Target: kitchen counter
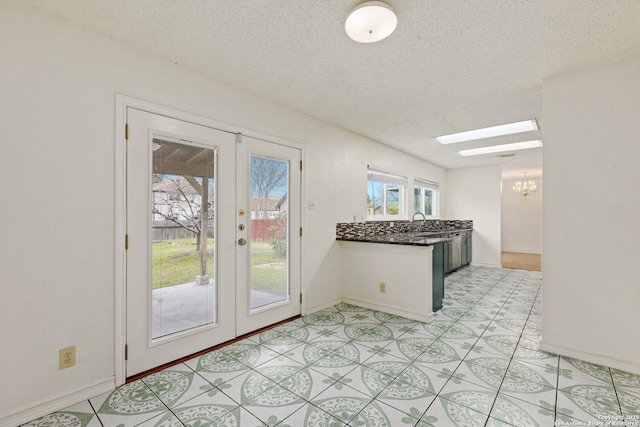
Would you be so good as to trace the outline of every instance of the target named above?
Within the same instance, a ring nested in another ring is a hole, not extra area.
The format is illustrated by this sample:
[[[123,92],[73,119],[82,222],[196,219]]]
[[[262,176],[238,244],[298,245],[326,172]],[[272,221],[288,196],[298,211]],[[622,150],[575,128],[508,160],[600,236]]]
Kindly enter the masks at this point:
[[[442,237],[435,237],[445,234],[451,234],[468,231],[472,229],[459,229],[459,230],[425,232],[417,232],[412,235],[411,233],[399,233],[384,235],[373,235],[361,237],[338,238],[335,240],[343,241],[362,242],[403,245],[422,246],[429,246],[450,241],[452,241],[452,238]]]

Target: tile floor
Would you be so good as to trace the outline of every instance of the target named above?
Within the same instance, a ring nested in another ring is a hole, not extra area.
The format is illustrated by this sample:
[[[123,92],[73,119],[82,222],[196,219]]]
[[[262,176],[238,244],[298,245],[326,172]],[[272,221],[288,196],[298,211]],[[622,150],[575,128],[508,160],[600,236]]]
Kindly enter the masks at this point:
[[[355,426],[515,426],[606,425],[640,426],[640,376],[539,351],[541,274],[536,272],[470,266],[446,277],[446,304],[432,323],[427,324],[346,304],[341,304],[288,323],[121,387],[116,390],[26,424],[30,426],[190,426],[194,427],[217,426]]]

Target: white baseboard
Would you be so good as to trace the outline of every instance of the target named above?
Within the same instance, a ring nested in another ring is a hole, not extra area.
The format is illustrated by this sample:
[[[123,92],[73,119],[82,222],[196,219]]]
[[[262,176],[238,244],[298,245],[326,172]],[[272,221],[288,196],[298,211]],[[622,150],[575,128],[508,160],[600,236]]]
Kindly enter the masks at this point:
[[[80,388],[56,398],[42,402],[33,406],[8,415],[0,418],[0,427],[14,427],[38,418],[60,410],[110,391],[115,390],[115,378],[112,377],[88,387]]]
[[[342,298],[336,298],[320,305],[314,306],[309,308],[305,308],[303,315],[307,315],[333,306],[342,302]]]
[[[363,300],[346,297],[342,297],[342,302],[355,305],[396,315],[427,323],[433,322],[434,316],[434,312],[429,312],[428,314],[416,313],[395,307],[385,306]]]
[[[539,348],[544,351],[562,356],[574,358],[620,370],[638,375],[640,375],[640,364],[632,362],[620,360],[606,355],[594,354],[558,345],[547,343],[541,341]]]

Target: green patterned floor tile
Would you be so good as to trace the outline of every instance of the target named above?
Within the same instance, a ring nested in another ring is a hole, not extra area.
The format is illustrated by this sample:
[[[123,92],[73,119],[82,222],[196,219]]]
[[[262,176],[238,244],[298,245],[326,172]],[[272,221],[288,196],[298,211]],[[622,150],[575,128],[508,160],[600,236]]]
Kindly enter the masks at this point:
[[[390,384],[376,396],[375,401],[379,402],[392,407],[402,412],[412,418],[419,419],[425,411],[432,403],[436,399],[436,395],[425,390],[402,382],[397,381]]]
[[[322,310],[305,316],[302,318],[305,325],[312,326],[323,326],[321,327],[337,326],[345,324],[345,317],[342,313],[335,311],[326,310]]]
[[[407,427],[414,426],[419,423],[419,419],[425,408],[420,409],[413,407],[409,410],[405,411],[397,408],[397,406],[387,404],[385,401],[378,400],[374,400],[358,414],[359,415],[348,424],[352,427],[359,426],[377,427],[383,424],[378,421],[385,419],[389,421],[389,426]],[[381,417],[383,414],[385,418]]]
[[[78,421],[77,427],[117,426],[190,426],[194,427],[235,426],[376,426],[465,427],[484,426],[554,426],[554,416],[560,421],[594,422],[604,415],[640,415],[640,376],[571,359],[561,359],[538,349],[541,321],[540,274],[525,271],[471,266],[446,276],[444,306],[429,323],[342,303],[278,326],[120,388],[110,397],[106,394],[90,401],[99,412],[100,420],[89,411],[76,410],[85,421]],[[75,420],[66,425],[42,418],[39,427],[76,427]]]
[[[372,310],[359,306],[352,304],[346,303],[342,302],[344,303],[339,303],[332,307],[338,311],[343,312],[365,312],[372,311]]]
[[[350,373],[349,378],[351,378],[353,384],[363,384],[371,396],[375,396],[385,390],[391,392],[393,388],[402,389],[408,386],[416,387],[430,393],[435,394],[436,390],[431,380],[427,374],[417,367],[406,362],[390,361],[381,361],[364,364],[359,370]]]
[[[133,426],[152,418],[161,413],[166,412],[169,408],[140,380],[118,387],[114,392],[106,393],[90,400],[92,406],[97,409],[97,414],[103,425],[114,425]]]
[[[375,317],[375,312],[371,310],[364,312],[352,312],[342,313],[345,318],[345,324],[362,323],[383,323]]]
[[[289,359],[295,362],[304,366],[308,365],[307,359],[305,358],[309,352],[309,347],[314,348],[311,344],[306,343],[287,352],[282,354],[278,353],[275,353],[275,357],[269,360],[264,363],[258,364],[255,368],[268,364],[272,362],[275,363],[279,360],[282,361],[286,359]]]
[[[397,337],[394,335],[393,331],[383,324],[382,323],[362,322],[356,322],[344,326],[344,333],[353,341],[363,343],[374,343],[381,346],[385,346]]]
[[[335,377],[336,375],[343,376],[347,374],[360,365],[352,360],[340,357],[325,357],[309,365],[309,369],[316,371],[330,377]]]
[[[445,426],[460,427],[483,427],[487,421],[488,415],[482,413],[460,404],[455,401],[437,397],[429,407],[421,419],[422,422],[435,427]]]
[[[512,360],[507,374],[511,375],[532,381],[538,382],[546,386],[555,388],[558,382],[558,375],[559,373],[557,365],[547,364],[545,366],[541,366],[521,361]]]
[[[291,415],[303,406],[307,404],[306,400],[294,393],[280,386],[276,386],[257,396],[243,405],[242,407],[248,411],[264,423],[268,425],[275,425]]]
[[[632,420],[636,420],[640,421],[637,417],[640,417],[640,396],[637,394],[627,392],[622,389],[616,391],[623,415],[630,417]]]
[[[95,424],[97,418],[93,411],[89,412],[82,412],[65,409],[65,410],[55,412],[51,414],[41,417],[22,425],[21,427],[65,427],[69,426],[82,427],[90,427]],[[97,425],[100,425],[99,421]]]
[[[513,355],[514,360],[522,361],[537,365],[544,366],[547,364],[556,364],[559,356],[539,350],[534,350],[526,346],[518,346],[515,351]]]
[[[454,320],[441,318],[441,319],[436,318],[436,319],[429,323],[423,323],[419,325],[425,330],[426,334],[434,339],[436,339],[446,332],[446,330],[452,326],[455,322]]]
[[[411,319],[393,314],[386,313],[381,311],[374,311],[374,317],[379,321],[383,323],[397,325],[415,325],[418,321]]]
[[[439,394],[440,397],[460,405],[466,406],[475,411],[480,412],[488,416],[491,410],[493,403],[498,392],[466,381],[453,381],[449,380],[445,386]]]
[[[243,404],[248,401],[265,392],[276,385],[276,383],[268,378],[255,371],[249,371],[235,378],[228,382],[224,383],[224,388],[220,388],[225,394],[238,404]]]
[[[260,344],[272,346],[281,345],[289,345],[305,341],[308,337],[308,332],[306,328],[295,325],[284,324],[263,332],[257,335]]]
[[[338,373],[332,376],[328,376],[309,368],[305,368],[292,376],[279,383],[280,386],[296,394],[307,401],[312,401],[316,396],[336,383],[340,379],[344,377]]]
[[[333,354],[336,356],[343,357],[355,362],[360,362],[360,351],[351,342],[338,339],[329,339],[320,341],[308,343],[301,347],[304,364],[309,365],[314,363]]]
[[[480,357],[471,359],[467,358],[461,363],[453,374],[454,377],[497,391],[501,384],[505,375],[511,359],[500,357]]]
[[[183,364],[179,364],[143,378],[142,380],[161,401],[169,408],[175,407],[183,402],[212,389],[214,386]]]
[[[569,391],[559,390],[557,396],[557,412],[563,414],[588,422],[599,422],[602,420],[597,417],[608,416],[618,416],[622,415],[618,402],[611,399],[608,391],[604,391],[604,396],[600,397],[599,389],[591,389],[589,397],[587,397],[582,394],[574,394]]]
[[[502,421],[511,425],[525,427],[545,427],[554,425],[555,414],[553,410],[540,407],[519,399],[507,395],[499,394],[495,402],[491,412],[490,417]]]
[[[415,361],[420,363],[427,364],[432,368],[440,371],[446,369],[454,372],[462,359],[462,357],[451,344],[441,340],[437,340],[416,357]],[[408,349],[406,354],[410,354],[411,349]]]
[[[616,369],[611,368],[611,372],[614,384],[617,390],[621,390],[625,392],[634,394],[640,396],[640,375],[634,374]]]
[[[244,358],[240,361],[233,357],[231,353],[226,353],[220,350],[216,350],[196,358],[190,360],[185,363],[189,368],[198,372],[206,372],[220,374],[226,378],[230,379],[248,370],[250,366],[253,366],[261,356],[260,347],[256,346],[252,351],[248,351]]]
[[[489,333],[482,336],[478,342],[478,343],[494,353],[510,358],[514,353],[518,343],[519,337],[509,334],[501,335],[493,333]]]
[[[580,382],[597,385],[602,384],[612,385],[613,383],[612,377],[609,368],[596,364],[573,358],[560,357],[560,369],[563,369],[566,374],[560,380],[560,388],[570,384],[572,379],[575,382]]]
[[[546,386],[538,382],[530,381],[507,374],[499,389],[500,394],[525,401],[544,409],[552,408],[555,404],[557,391],[555,387]]]
[[[350,339],[344,332],[343,326],[336,326],[316,327],[305,327],[309,334],[305,342],[317,342],[325,340],[336,340],[349,341]]]
[[[136,427],[181,427],[185,425],[170,411],[166,412],[158,415],[137,425]]]
[[[397,348],[398,342],[402,348],[402,344],[398,341],[393,341],[395,342],[385,347],[376,349],[372,349],[372,351],[375,351],[372,356],[367,359],[365,363],[372,363],[384,361],[403,362],[411,362],[415,359],[408,357]]]
[[[397,325],[397,324],[384,323],[384,325],[392,331],[396,339],[401,338],[406,338],[416,336],[423,336],[423,328],[416,322],[412,323],[404,324]]]
[[[327,412],[324,411],[313,404],[307,403],[285,419],[277,426],[282,427],[320,426],[341,427],[347,426],[346,423],[335,418]]]
[[[349,387],[339,384],[335,384],[318,395],[313,401],[313,405],[323,411],[328,413],[343,423],[348,423],[359,414],[359,412],[367,406],[373,399],[365,394]]]
[[[276,383],[281,383],[289,377],[306,368],[305,366],[295,362],[293,360],[282,357],[283,360],[275,359],[253,370]]]

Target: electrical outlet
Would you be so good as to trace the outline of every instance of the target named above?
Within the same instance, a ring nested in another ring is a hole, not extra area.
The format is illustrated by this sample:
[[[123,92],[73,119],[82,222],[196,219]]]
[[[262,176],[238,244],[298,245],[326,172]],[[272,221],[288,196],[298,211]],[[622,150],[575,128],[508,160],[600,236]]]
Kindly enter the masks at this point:
[[[380,293],[386,293],[386,283],[382,282],[381,281],[379,285]]]
[[[64,348],[59,351],[59,369],[63,369],[75,366],[76,362],[76,346],[69,346],[71,347]]]

